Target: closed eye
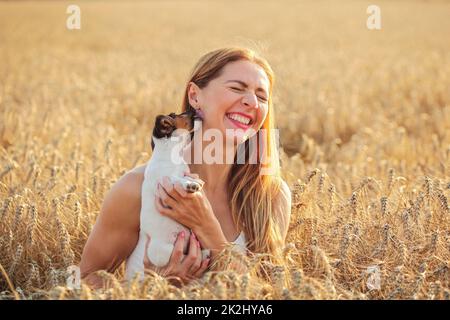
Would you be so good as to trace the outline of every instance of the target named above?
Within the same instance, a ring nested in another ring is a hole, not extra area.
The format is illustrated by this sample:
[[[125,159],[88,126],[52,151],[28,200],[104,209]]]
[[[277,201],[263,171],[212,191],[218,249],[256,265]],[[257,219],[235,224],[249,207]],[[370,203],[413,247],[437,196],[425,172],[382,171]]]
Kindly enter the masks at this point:
[[[231,89],[241,92],[244,91],[243,89],[235,87],[231,87]],[[268,102],[266,98],[259,96],[258,97],[259,99],[264,102]]]
[[[265,98],[263,97],[257,97],[262,100],[260,101],[267,102],[269,101]]]

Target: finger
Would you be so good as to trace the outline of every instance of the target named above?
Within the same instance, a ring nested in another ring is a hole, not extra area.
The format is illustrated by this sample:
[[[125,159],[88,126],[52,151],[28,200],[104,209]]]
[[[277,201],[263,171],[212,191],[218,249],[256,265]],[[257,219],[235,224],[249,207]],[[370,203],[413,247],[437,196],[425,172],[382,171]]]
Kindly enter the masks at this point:
[[[163,183],[159,183],[157,187],[158,190],[159,188],[159,194],[162,200],[163,199],[165,201],[167,200],[165,199],[169,197],[175,200],[177,200],[175,196],[173,196],[177,193],[173,191],[173,187],[171,181],[169,185],[168,186],[166,181],[164,185],[164,180]],[[165,184],[165,188],[164,186]],[[169,187],[170,185],[170,189]]]
[[[163,191],[162,192],[160,187],[160,193],[161,203],[165,206],[170,208],[168,209],[175,209],[175,208],[179,202]]]
[[[163,200],[157,196],[155,196],[155,202],[154,204],[156,209],[161,215],[165,216],[172,217],[173,214],[172,209],[168,208],[163,205],[161,201]]]
[[[193,274],[194,273],[200,268],[202,257],[202,253],[200,243],[194,233],[192,233],[194,237],[194,240],[190,240],[193,241],[195,240],[196,250],[196,257],[195,262],[194,262],[189,270],[189,274]]]
[[[160,193],[164,201],[164,203],[167,203],[165,198],[169,197],[175,200],[176,201],[180,201],[182,197],[181,198],[179,194],[175,189],[174,184],[170,181],[168,177],[164,177],[162,181],[159,186],[160,186]]]
[[[181,197],[185,197],[187,196],[187,192],[186,191],[183,187],[180,182],[176,182],[174,186],[174,188],[178,193]]]
[[[185,176],[187,176],[195,180],[203,186],[206,183],[201,179],[200,178],[198,174],[185,172],[184,175]]]
[[[188,273],[195,262],[197,258],[198,245],[196,244],[198,243],[193,233],[191,233],[189,244],[189,249],[188,253],[185,257],[182,262],[182,269],[186,270],[186,273]]]
[[[201,267],[202,259],[202,253],[200,243],[198,240],[199,239],[196,239],[197,243],[197,256],[195,262],[192,266],[189,273],[191,274],[195,274],[199,269]]]
[[[193,276],[197,278],[200,278],[202,276],[209,266],[210,260],[210,258],[208,258],[203,260],[199,269],[195,272]]]
[[[184,172],[184,176],[188,176],[194,179],[199,179],[200,181],[199,175],[195,173],[191,173],[186,171]]]
[[[196,198],[203,193],[203,189],[200,189],[200,190],[193,192],[188,192],[186,196],[183,198],[185,199],[187,198],[192,199]]]
[[[168,195],[172,196],[173,190],[174,192],[174,187],[172,183],[168,177],[166,176],[165,175],[162,179],[162,181],[161,185],[163,189]]]
[[[168,268],[176,268],[177,265],[182,261],[183,255],[183,247],[185,239],[185,231],[181,231],[178,235],[178,236],[175,242],[173,251],[169,260]]]

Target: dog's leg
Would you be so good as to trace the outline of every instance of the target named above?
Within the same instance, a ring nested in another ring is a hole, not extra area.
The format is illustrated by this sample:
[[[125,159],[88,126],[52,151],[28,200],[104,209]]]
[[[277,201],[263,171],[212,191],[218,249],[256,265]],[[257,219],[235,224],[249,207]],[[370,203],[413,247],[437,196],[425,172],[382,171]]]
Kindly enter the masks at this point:
[[[182,186],[187,192],[192,193],[199,191],[202,189],[203,184],[199,181],[187,176],[183,177],[171,177],[171,182],[174,183],[179,182]]]

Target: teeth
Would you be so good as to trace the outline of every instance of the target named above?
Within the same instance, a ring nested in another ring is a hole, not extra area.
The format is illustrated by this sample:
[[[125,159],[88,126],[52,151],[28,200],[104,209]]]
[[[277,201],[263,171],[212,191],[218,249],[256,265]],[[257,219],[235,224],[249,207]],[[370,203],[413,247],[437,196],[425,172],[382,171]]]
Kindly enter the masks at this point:
[[[227,115],[229,118],[239,122],[245,125],[248,125],[250,121],[250,119],[239,115],[237,114],[227,114]]]

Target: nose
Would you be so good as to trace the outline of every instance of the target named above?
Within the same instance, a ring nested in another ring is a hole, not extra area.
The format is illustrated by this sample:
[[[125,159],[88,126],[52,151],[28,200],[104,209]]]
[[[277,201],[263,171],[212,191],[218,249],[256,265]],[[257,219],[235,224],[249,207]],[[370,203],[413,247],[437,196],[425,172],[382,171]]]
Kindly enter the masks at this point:
[[[246,94],[243,98],[243,103],[248,107],[257,107],[258,105],[258,100],[256,95],[250,92],[251,93]]]

